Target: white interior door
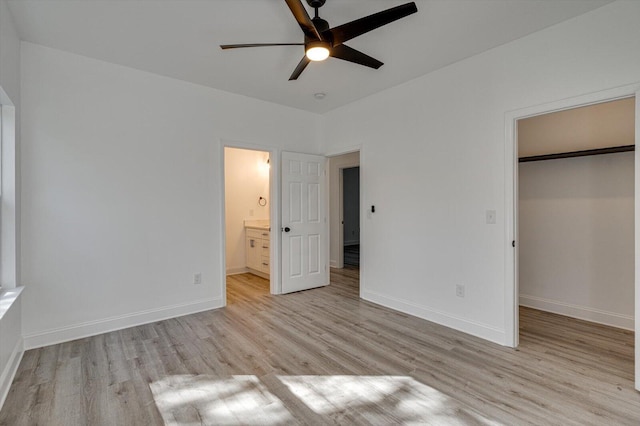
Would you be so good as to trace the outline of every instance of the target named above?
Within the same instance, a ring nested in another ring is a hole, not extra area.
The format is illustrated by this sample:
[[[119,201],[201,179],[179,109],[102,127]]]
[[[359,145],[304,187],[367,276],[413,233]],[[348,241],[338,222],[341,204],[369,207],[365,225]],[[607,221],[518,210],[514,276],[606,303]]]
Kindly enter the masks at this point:
[[[329,284],[328,262],[328,234],[326,188],[326,158],[321,156],[286,152],[282,152],[282,159],[282,286],[282,294],[323,286]]]
[[[635,143],[636,147],[635,154],[635,244],[635,302],[634,306],[635,322],[635,386],[636,390],[640,391],[640,260],[639,256],[640,252],[640,90],[635,92]]]

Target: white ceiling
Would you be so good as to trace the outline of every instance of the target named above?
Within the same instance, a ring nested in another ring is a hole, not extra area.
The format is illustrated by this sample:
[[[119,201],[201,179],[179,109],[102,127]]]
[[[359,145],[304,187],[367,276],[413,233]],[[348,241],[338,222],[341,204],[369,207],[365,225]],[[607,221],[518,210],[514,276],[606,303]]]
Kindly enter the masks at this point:
[[[289,76],[303,55],[302,47],[296,46],[244,49],[221,51],[218,44],[262,42],[303,42],[302,33],[283,0],[10,0],[9,5],[21,39],[43,45],[134,68],[313,112],[322,113],[425,74],[442,67],[607,4],[612,0],[417,0],[418,13],[351,40],[346,44],[385,62],[384,66],[376,70],[330,58],[327,62],[311,64],[297,81],[288,81]],[[332,27],[407,2],[407,0],[328,0],[319,13]],[[322,91],[328,95],[321,102],[312,96]]]

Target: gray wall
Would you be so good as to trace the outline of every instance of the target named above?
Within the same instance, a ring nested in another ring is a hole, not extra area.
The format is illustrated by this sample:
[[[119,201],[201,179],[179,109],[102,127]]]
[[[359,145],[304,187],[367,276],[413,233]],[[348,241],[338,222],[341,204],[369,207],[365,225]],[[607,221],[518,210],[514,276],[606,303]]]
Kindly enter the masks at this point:
[[[344,245],[358,244],[360,239],[360,233],[359,190],[360,186],[359,177],[359,167],[347,168],[343,170],[343,188],[344,230]]]

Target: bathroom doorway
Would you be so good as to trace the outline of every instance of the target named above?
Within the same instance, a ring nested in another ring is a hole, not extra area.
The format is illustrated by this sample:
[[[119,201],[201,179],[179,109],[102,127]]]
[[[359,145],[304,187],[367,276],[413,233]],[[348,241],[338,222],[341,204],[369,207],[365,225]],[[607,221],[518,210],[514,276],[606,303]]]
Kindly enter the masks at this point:
[[[227,304],[240,303],[247,294],[271,294],[272,259],[271,240],[271,154],[267,151],[226,146],[224,150],[224,193],[226,290]]]

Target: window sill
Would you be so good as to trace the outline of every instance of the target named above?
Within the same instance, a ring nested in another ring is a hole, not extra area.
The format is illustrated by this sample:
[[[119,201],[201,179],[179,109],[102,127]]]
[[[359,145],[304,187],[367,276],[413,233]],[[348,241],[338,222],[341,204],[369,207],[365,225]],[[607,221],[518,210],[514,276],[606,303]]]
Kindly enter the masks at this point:
[[[20,287],[3,290],[0,296],[0,321],[4,316],[18,299],[20,295],[24,289],[24,285]]]

